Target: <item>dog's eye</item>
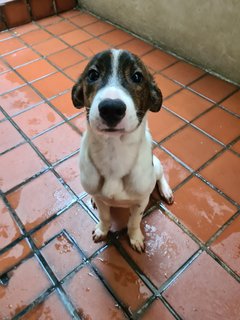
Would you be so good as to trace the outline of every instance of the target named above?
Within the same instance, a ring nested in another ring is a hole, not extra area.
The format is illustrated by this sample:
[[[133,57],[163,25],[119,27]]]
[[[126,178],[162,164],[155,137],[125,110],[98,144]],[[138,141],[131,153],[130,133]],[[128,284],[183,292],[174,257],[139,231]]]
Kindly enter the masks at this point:
[[[142,73],[137,71],[137,72],[134,73],[131,78],[134,83],[141,83],[143,79],[143,77]]]
[[[94,81],[98,80],[98,79],[100,75],[98,71],[94,69],[90,69],[92,70],[89,70],[87,75],[88,79],[90,82],[94,82]]]

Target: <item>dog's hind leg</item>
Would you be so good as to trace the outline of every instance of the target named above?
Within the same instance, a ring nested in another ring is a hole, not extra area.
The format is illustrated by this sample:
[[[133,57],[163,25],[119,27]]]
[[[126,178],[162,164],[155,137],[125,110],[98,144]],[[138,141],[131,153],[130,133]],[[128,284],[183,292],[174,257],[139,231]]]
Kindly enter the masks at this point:
[[[129,218],[128,225],[128,232],[130,243],[133,249],[139,252],[140,253],[144,251],[145,249],[144,240],[144,236],[142,233],[140,225],[142,219],[143,213],[147,206],[149,199],[150,198],[145,198],[139,205],[135,205],[129,209],[131,214]]]
[[[99,222],[96,226],[94,231],[93,232],[93,238],[94,242],[98,242],[103,240],[106,239],[108,232],[110,228],[110,207],[105,204],[101,201],[99,199],[93,198],[93,202],[94,202],[98,210],[99,218]]]
[[[158,158],[154,155],[153,156],[153,163],[156,177],[156,181],[159,191],[161,195],[168,204],[172,204],[174,201],[174,199],[172,191],[164,175],[162,166]]]

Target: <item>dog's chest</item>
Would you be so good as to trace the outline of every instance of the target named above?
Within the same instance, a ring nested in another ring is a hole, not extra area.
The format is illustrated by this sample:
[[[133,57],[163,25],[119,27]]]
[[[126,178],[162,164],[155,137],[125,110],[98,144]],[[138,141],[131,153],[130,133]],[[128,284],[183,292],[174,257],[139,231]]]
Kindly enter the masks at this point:
[[[129,174],[131,170],[134,165],[134,163],[136,156],[136,151],[139,145],[130,144],[126,144],[119,140],[113,141],[112,142],[110,138],[106,143],[100,144],[96,144],[91,146],[90,155],[93,160],[94,158],[94,163],[98,170],[101,175],[106,180],[110,180],[121,179],[125,176]]]
[[[112,140],[111,139],[107,142],[101,143],[90,143],[90,156],[101,178],[102,183],[95,194],[106,201],[109,205],[116,206],[127,206],[131,203],[135,203],[141,198],[152,191],[153,185],[153,175],[151,150],[151,146],[146,139],[141,139],[137,141],[130,141]]]

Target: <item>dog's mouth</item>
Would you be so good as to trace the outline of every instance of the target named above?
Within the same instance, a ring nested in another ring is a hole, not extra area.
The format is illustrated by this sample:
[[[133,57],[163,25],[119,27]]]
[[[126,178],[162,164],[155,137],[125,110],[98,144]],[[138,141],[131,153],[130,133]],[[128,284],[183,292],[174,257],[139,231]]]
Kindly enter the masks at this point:
[[[105,128],[101,130],[102,132],[117,133],[121,133],[125,132],[125,129],[121,128],[123,129],[109,128]]]

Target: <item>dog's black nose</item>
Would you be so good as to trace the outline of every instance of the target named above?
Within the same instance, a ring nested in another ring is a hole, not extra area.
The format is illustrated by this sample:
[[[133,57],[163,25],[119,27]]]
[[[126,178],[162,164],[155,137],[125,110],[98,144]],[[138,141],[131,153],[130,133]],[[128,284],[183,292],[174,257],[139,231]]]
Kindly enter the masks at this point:
[[[106,123],[109,127],[115,127],[125,115],[126,110],[126,106],[122,100],[118,99],[105,99],[100,103],[98,107],[99,109],[99,113],[101,117]]]

